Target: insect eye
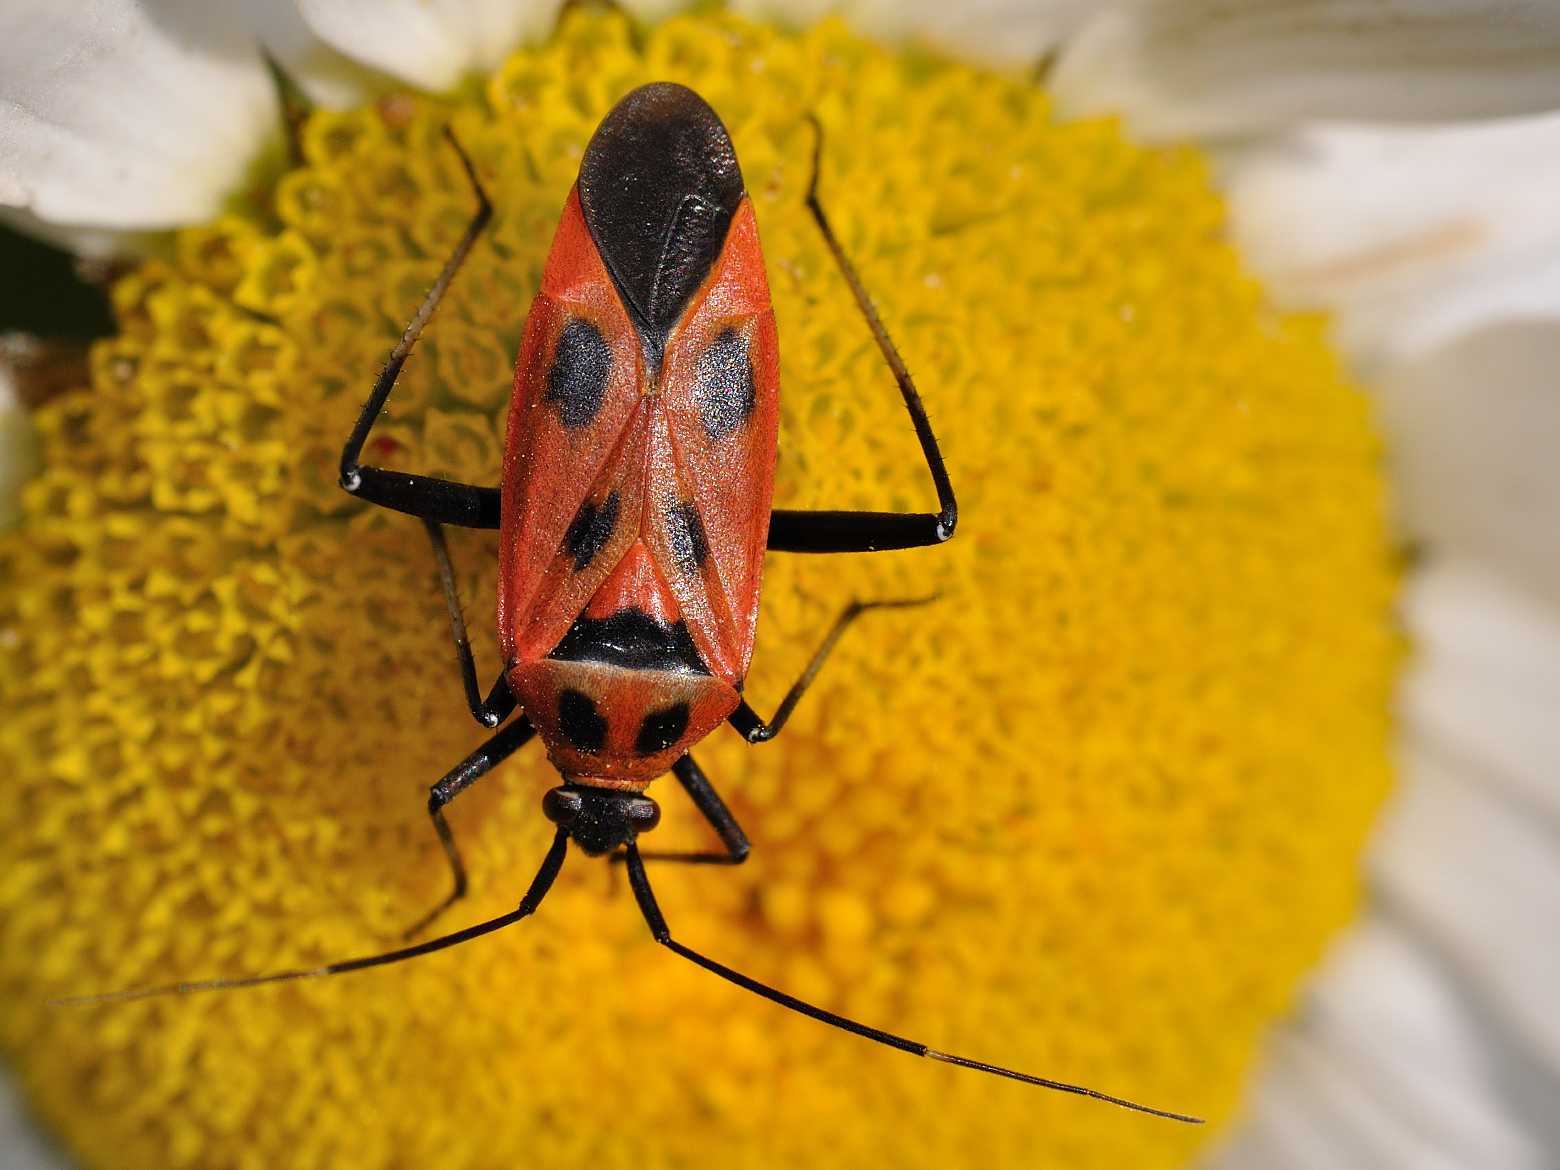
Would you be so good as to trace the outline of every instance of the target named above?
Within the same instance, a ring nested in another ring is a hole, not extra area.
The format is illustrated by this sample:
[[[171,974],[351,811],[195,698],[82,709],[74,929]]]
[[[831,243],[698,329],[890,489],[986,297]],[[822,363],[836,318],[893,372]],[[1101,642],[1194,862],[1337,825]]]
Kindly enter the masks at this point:
[[[548,791],[543,797],[543,811],[548,820],[557,825],[566,827],[574,823],[583,808],[583,801],[579,792],[567,787],[557,787]]]
[[[659,824],[661,815],[659,807],[654,801],[644,797],[638,797],[624,802],[624,814],[636,832],[648,832]]]

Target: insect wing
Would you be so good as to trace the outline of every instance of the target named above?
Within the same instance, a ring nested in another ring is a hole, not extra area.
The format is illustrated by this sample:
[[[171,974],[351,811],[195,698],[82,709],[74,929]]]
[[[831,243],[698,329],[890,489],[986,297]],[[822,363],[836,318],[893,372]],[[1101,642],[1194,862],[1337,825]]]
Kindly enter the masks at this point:
[[[745,676],[752,650],[770,509],[778,422],[778,354],[776,330],[751,201],[744,199],[735,214],[722,253],[668,340],[657,409],[649,436],[651,456],[645,538],[704,658],[715,672],[736,682]]]
[[[542,286],[528,317],[516,370],[505,457],[500,548],[499,633],[506,661],[543,656],[561,639],[634,538],[643,509],[644,425],[640,407],[643,361],[640,343],[584,222],[576,189],[570,193],[544,272]]]

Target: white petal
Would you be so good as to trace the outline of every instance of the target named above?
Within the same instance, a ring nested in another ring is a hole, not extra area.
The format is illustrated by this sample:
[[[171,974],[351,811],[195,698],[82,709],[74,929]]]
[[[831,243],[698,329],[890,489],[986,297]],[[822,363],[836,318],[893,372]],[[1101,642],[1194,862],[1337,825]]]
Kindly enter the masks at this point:
[[[1309,128],[1271,145],[1236,156],[1228,176],[1232,229],[1243,254],[1280,300],[1289,305],[1335,307],[1347,345],[1372,364],[1411,355],[1487,322],[1546,308],[1560,314],[1560,123],[1554,114],[1438,128],[1331,126]]]
[[[1469,333],[1501,322],[1560,317],[1560,249],[1550,248],[1503,263],[1493,259],[1481,262],[1455,280],[1427,280],[1413,288],[1375,298],[1366,298],[1341,306],[1338,343],[1359,360],[1361,370],[1368,374],[1401,359],[1416,359],[1437,346],[1454,342]]]
[[[232,6],[219,0],[164,0],[154,5],[125,0],[7,0],[0,8],[0,201],[58,224],[127,229],[163,228],[213,215],[279,126],[274,88],[252,36],[242,30]]]
[[[36,470],[36,443],[29,416],[17,399],[13,378],[5,363],[0,360],[0,532],[9,527],[17,519],[20,489]]]
[[[959,4],[921,0],[734,0],[732,8],[749,16],[779,20],[792,25],[809,24],[831,13],[840,14],[859,30],[889,41],[920,36],[972,58],[1006,66],[1038,63],[1048,51],[1084,24],[1097,7],[1091,0],[972,0]],[[664,0],[638,0],[634,9],[665,9]]]
[[[1545,1165],[1543,1154],[1500,1100],[1497,1061],[1484,1034],[1431,956],[1388,921],[1376,916],[1338,945],[1317,977],[1300,1012],[1275,1045],[1250,1103],[1249,1114],[1206,1170],[1474,1170],[1527,1170]]]
[[[1483,563],[1507,581],[1552,604],[1560,605],[1560,402],[1560,317],[1486,329],[1393,370],[1379,385],[1380,414],[1396,464],[1395,479],[1407,528],[1438,557],[1458,557]]]
[[[1405,682],[1401,703],[1407,734],[1440,757],[1465,761],[1490,783],[1504,787],[1560,825],[1560,721],[1555,718],[1560,696],[1560,611],[1468,565],[1455,562],[1434,564],[1411,584],[1405,602],[1417,658]]]
[[[1068,44],[1052,80],[1063,107],[1076,112],[1122,112],[1140,137],[1157,138],[1243,134],[1316,118],[1438,119],[1531,112],[1560,105],[1560,5],[1512,0],[1424,0],[1418,3],[1363,3],[1358,0],[1179,0],[1114,6]]]
[[[647,22],[659,21],[675,14],[689,7],[688,0],[623,0],[617,5],[639,20]],[[780,4],[777,8],[782,11],[790,5]],[[741,3],[732,4],[733,8],[741,9]]]
[[[1560,1016],[1554,1011],[1555,989],[1560,986],[1560,947],[1555,946],[1556,924],[1560,922],[1560,824],[1479,773],[1478,769],[1431,746],[1411,744],[1404,757],[1406,784],[1384,825],[1372,864],[1386,907],[1402,915],[1445,956],[1510,1044],[1517,1045],[1552,1099],[1560,1099]]]
[[[562,0],[296,0],[298,9],[314,34],[345,56],[427,90],[449,88],[474,71],[494,69],[518,43],[546,35],[554,26]]]
[[[69,1170],[69,1164],[63,1153],[48,1144],[26,1115],[7,1077],[0,1076],[0,1164],[8,1170]]]
[[[236,0],[244,19],[264,44],[267,51],[311,101],[327,107],[341,108],[360,103],[385,86],[387,79],[333,49],[316,35],[300,13],[295,0]]]

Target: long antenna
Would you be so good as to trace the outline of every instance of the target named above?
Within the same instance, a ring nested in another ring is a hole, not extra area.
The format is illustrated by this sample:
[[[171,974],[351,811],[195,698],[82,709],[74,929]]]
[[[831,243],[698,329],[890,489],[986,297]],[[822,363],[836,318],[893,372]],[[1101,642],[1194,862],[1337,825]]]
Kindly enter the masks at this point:
[[[951,1054],[820,1008],[738,972],[674,940],[652,891],[637,844],[629,842],[625,856],[630,883],[640,909],[656,941],[682,957],[725,980],[781,1006],[818,1021],[908,1053],[1061,1092],[1083,1096],[1153,1116],[1191,1124],[1203,1124],[1202,1118],[1141,1104],[1080,1085],[1037,1076]],[[58,1005],[89,1005],[128,1002],[152,997],[239,988],[341,974],[399,962],[446,949],[499,930],[534,913],[554,882],[565,859],[569,832],[560,826],[549,851],[524,898],[515,910],[463,929],[409,947],[315,967],[294,969],[261,975],[185,982],[125,991],[57,998],[49,1002]]]
[[[1204,1119],[1141,1104],[1086,1087],[1032,1075],[935,1050],[926,1045],[864,1024],[813,1005],[723,965],[675,941],[657,904],[636,844],[630,842],[626,851],[626,862],[630,883],[641,911],[656,940],[673,952],[718,976],[763,998],[816,1020],[905,1052],[1058,1091],[1092,1098],[1130,1110],[1189,1124],[1202,1124]]]
[[[455,932],[400,949],[311,968],[299,968],[261,975],[183,982],[147,988],[58,998],[50,1001],[54,1005],[89,1005],[126,1002],[160,996],[239,988],[341,974],[399,962],[449,948],[496,931],[533,914],[557,877],[566,855],[568,832],[560,828],[541,867],[520,904],[515,910]]]

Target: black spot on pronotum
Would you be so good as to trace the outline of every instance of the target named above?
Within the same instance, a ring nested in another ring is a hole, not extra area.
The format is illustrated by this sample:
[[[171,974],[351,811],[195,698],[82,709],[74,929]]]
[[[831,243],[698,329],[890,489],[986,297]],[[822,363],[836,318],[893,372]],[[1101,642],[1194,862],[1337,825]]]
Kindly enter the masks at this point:
[[[558,340],[551,368],[548,373],[545,401],[556,403],[562,425],[571,429],[587,425],[594,419],[601,406],[611,368],[611,351],[599,329],[586,319],[574,318],[567,323]]]
[[[618,491],[612,491],[599,507],[588,499],[583,503],[564,535],[562,550],[573,559],[575,572],[580,572],[590,565],[611,537],[619,513],[620,497]]]
[[[702,522],[693,501],[675,503],[668,509],[666,519],[668,539],[670,550],[680,569],[685,573],[693,572],[703,565],[709,554],[708,542]]]
[[[635,751],[642,756],[649,756],[665,750],[677,742],[687,729],[690,712],[687,703],[678,703],[664,709],[652,712],[645,717],[636,738]]]
[[[606,742],[607,722],[598,712],[595,703],[582,692],[570,689],[562,691],[559,697],[559,723],[564,736],[579,750],[586,753],[599,752]]]
[[[752,412],[756,399],[754,376],[746,339],[734,329],[725,329],[700,356],[696,365],[693,395],[705,430],[711,439],[722,439],[740,427]]]

